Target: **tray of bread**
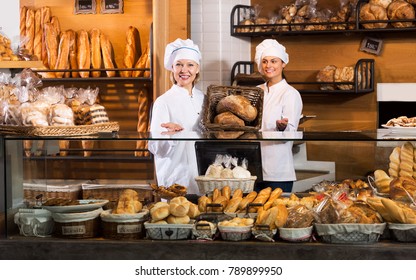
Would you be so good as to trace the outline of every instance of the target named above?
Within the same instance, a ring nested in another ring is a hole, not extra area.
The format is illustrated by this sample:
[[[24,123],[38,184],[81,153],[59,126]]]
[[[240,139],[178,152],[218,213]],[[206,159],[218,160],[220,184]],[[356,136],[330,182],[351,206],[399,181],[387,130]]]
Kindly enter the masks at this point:
[[[263,93],[262,89],[255,87],[227,86],[223,86],[209,85],[207,91],[207,98],[205,99],[203,116],[202,121],[204,126],[207,130],[220,131],[228,130],[241,131],[257,131],[260,129],[262,120],[263,98]]]

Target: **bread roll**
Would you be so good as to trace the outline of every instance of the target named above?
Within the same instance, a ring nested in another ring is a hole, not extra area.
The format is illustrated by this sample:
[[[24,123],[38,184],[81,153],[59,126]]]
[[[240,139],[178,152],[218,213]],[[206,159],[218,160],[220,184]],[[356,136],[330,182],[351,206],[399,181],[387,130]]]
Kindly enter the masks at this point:
[[[415,19],[415,10],[413,6],[407,2],[402,0],[394,0],[387,8],[387,15],[390,20],[410,20],[410,21],[404,22],[391,22],[392,25],[397,28],[411,27],[415,24],[411,21]]]
[[[139,43],[138,45],[139,36],[138,30],[134,27],[130,25],[126,33],[126,42],[123,60],[123,67],[126,68],[133,68],[137,60]],[[132,71],[121,71],[121,73],[120,73],[122,77],[131,77],[132,75]]]
[[[169,212],[169,204],[165,202],[157,202],[150,210],[150,215],[153,223],[154,222],[161,220],[162,220],[168,217],[170,213]]]
[[[193,219],[197,218],[200,214],[201,212],[199,210],[198,205],[195,204],[190,202],[189,205],[189,210],[187,214],[187,216],[188,216],[192,219]]]
[[[256,118],[258,113],[256,107],[253,106],[247,98],[241,95],[230,95],[221,99],[216,106],[216,110],[217,114],[229,111],[236,115],[242,119],[249,122],[254,121]]]
[[[383,193],[389,193],[390,189],[390,182],[394,179],[387,175],[387,173],[383,170],[375,170],[374,173],[375,184],[378,192]]]
[[[241,197],[241,198],[243,197],[243,193],[242,189],[235,189],[232,195],[232,198]]]
[[[27,43],[25,44],[26,48],[27,49],[29,54],[33,54],[34,52],[34,47],[35,27],[35,14],[34,10],[30,9],[27,9],[26,16],[26,31],[25,36],[26,34]]]
[[[169,211],[171,215],[179,217],[186,216],[189,211],[189,207],[190,202],[184,197],[179,196],[181,197],[176,197],[171,200],[169,204]]]
[[[229,200],[224,210],[224,212],[229,213],[235,213],[238,209],[238,207],[241,202],[243,198],[238,196],[237,197],[233,197],[233,198]]]
[[[381,197],[381,201],[383,205],[386,209],[390,215],[393,221],[393,222],[397,223],[412,224],[416,224],[416,211],[402,204],[400,204],[390,199],[382,198]]]
[[[180,217],[172,215],[169,215],[166,220],[168,224],[188,224],[190,221],[190,217],[186,215]]]
[[[94,69],[100,69],[102,65],[101,51],[100,38],[101,31],[97,28],[94,28],[90,30],[90,34],[91,52],[91,67]],[[92,71],[91,74],[92,77],[100,77],[101,73],[100,71]]]
[[[231,196],[231,190],[230,186],[224,186],[221,190],[221,195],[225,197],[226,197],[227,200],[230,200]]]
[[[69,59],[70,39],[69,35],[70,36],[67,32],[62,32],[60,40],[58,50],[58,55],[56,64],[54,68],[57,69],[69,69]],[[61,78],[64,76],[64,72],[55,72],[55,74],[57,78]]]
[[[388,19],[386,9],[383,7],[375,4],[369,3],[365,3],[367,4],[362,5],[360,11],[359,17],[360,21],[370,21],[374,20],[379,21],[387,21]],[[386,22],[378,22],[374,23],[366,23],[362,25],[367,29],[385,28],[389,24]]]
[[[198,208],[200,212],[207,212],[207,204],[211,204],[212,202],[212,200],[206,196],[205,195],[201,196],[198,200]]]
[[[245,122],[237,116],[232,113],[227,111],[219,114],[215,116],[214,121],[215,125],[216,124],[231,126],[245,126]]]
[[[256,191],[252,191],[243,198],[239,205],[238,209],[242,211],[246,209],[249,203],[250,203],[256,198],[257,194],[257,192]]]
[[[271,187],[268,187],[261,190],[256,197],[252,202],[254,204],[260,204],[264,205],[270,196],[272,190]],[[257,212],[257,211],[260,206],[253,206],[255,207],[250,207],[249,212],[253,213]]]
[[[214,204],[218,204],[221,206],[216,207],[212,207],[212,212],[223,212],[226,207],[228,202],[227,198],[221,195],[211,202]]]
[[[217,188],[216,187],[213,191],[212,196],[212,201],[215,201],[220,195],[221,197],[221,191]]]
[[[102,56],[103,60],[104,68],[109,69],[114,69],[115,67],[114,63],[113,62],[113,58],[114,54],[113,53],[113,49],[110,41],[106,35],[102,33],[100,35],[100,40]],[[108,77],[115,77],[116,72],[114,71],[106,71],[107,78]]]
[[[91,63],[90,48],[90,44],[89,37],[87,31],[83,30],[80,30],[77,37],[77,60],[78,68],[81,69],[90,69]],[[79,72],[79,75],[83,78],[88,78],[90,74],[89,70],[84,72]]]

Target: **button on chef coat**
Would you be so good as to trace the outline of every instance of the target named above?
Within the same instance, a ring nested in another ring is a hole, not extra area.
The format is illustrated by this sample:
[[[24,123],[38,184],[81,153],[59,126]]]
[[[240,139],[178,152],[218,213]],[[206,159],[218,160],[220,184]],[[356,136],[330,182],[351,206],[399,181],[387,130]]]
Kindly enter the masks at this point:
[[[266,83],[259,86],[264,90],[262,125],[261,131],[276,131],[276,121],[287,117],[289,121],[285,131],[296,131],[298,127],[303,105],[301,97],[298,91],[287,83],[285,79],[269,88]],[[296,180],[296,176],[293,161],[292,149],[293,141],[282,142],[262,141],[261,145],[263,176],[264,181],[292,181]]]
[[[194,141],[182,141],[172,140],[160,141],[149,141],[148,148],[150,152],[154,155],[156,174],[158,185],[168,187],[176,183],[187,187],[188,194],[197,194],[199,193],[195,178],[198,174],[196,156],[195,152]],[[166,93],[156,99],[153,106],[151,124],[150,130],[153,137],[158,137],[163,132],[167,131],[166,128],[161,127],[161,124],[171,122],[181,125],[185,129],[182,131],[198,131],[202,111],[202,107],[205,95],[200,90],[193,88],[191,97],[185,89],[174,84]]]

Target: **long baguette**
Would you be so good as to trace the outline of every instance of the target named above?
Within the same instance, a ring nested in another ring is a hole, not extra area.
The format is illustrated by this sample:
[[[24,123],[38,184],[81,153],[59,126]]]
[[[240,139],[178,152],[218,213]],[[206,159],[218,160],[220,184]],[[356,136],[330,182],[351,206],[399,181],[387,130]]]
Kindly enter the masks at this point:
[[[77,37],[77,59],[78,67],[80,70],[85,69],[90,69],[91,62],[90,51],[90,44],[89,39],[88,32],[84,30],[80,30]],[[91,75],[89,71],[83,71],[78,74],[83,78],[87,78]]]
[[[98,28],[94,28],[90,30],[91,53],[91,67],[94,69],[100,69],[102,65],[101,49],[100,40],[100,36],[101,32]],[[92,77],[100,77],[101,73],[100,71],[92,71],[91,74]]]
[[[114,69],[115,67],[114,63],[113,62],[113,49],[110,41],[106,35],[102,33],[101,32],[100,39],[101,49],[104,67],[106,69]],[[106,71],[106,75],[109,77],[113,77],[117,74],[116,73],[115,71]]]

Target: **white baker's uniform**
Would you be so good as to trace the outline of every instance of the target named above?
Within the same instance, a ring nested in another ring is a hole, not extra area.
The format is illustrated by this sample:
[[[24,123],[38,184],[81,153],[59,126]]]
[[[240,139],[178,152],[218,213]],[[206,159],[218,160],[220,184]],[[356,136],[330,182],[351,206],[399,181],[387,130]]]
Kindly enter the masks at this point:
[[[276,131],[276,121],[287,117],[289,121],[285,131],[296,131],[298,127],[302,112],[303,105],[301,97],[298,91],[287,83],[285,79],[269,88],[267,87],[267,83],[260,85],[264,92],[263,106],[262,125],[261,131]],[[296,176],[293,161],[293,156],[292,151],[293,141],[282,142],[262,141],[261,146],[262,159],[263,181],[296,181]]]
[[[198,173],[194,141],[161,140],[157,141],[149,141],[148,146],[149,151],[154,155],[157,181],[159,185],[167,187],[176,183],[187,187],[187,194],[199,194],[198,188],[195,179]],[[196,131],[200,131],[199,126],[200,120],[202,113],[202,107],[205,95],[200,90],[193,88],[191,97],[186,89],[173,85],[168,91],[156,99],[153,106],[151,119],[150,130],[152,137],[160,137],[162,132],[167,132],[166,128],[161,127],[161,124],[170,122],[179,124],[184,128],[183,132]],[[174,135],[178,137],[182,131]]]

